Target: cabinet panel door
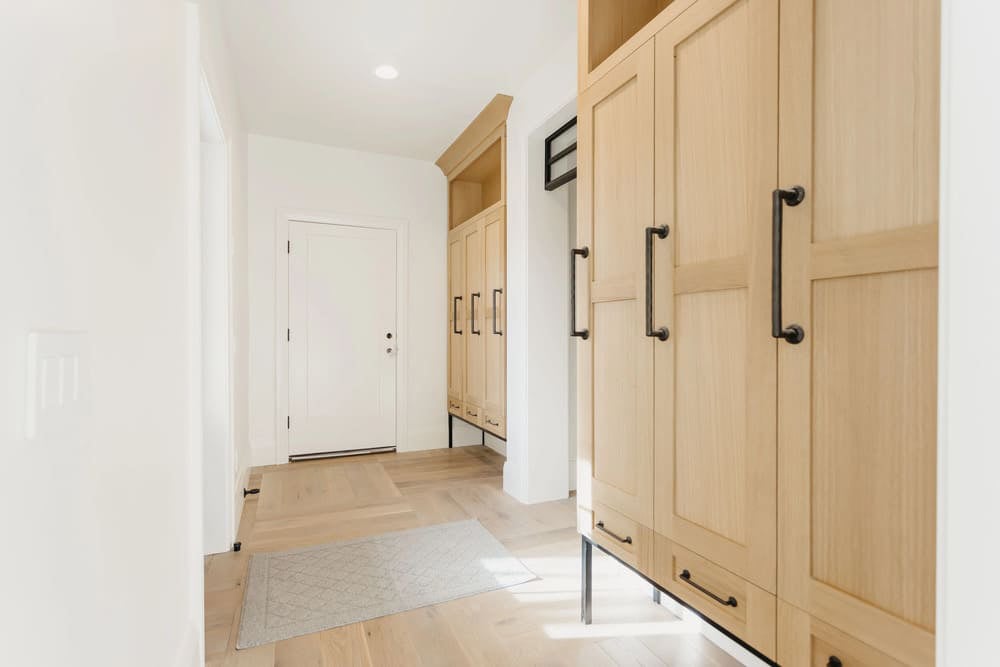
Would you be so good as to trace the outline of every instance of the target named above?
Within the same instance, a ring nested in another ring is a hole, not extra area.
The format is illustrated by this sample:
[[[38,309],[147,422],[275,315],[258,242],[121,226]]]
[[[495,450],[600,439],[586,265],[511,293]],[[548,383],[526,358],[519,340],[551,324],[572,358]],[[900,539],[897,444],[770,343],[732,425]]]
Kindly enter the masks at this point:
[[[916,666],[934,663],[937,332],[938,0],[784,0],[781,16],[780,180],[783,187],[804,186],[804,203],[784,212],[784,324],[799,323],[806,332],[801,345],[779,345],[780,557],[779,596],[898,661]]]
[[[577,325],[590,328],[588,340],[578,339],[578,464],[583,484],[593,486],[579,490],[581,505],[588,507],[590,490],[594,500],[645,526],[652,526],[653,457],[652,380],[653,339],[644,335],[644,229],[653,224],[652,178],[653,174],[653,43],[648,42],[589,89],[579,99],[578,233],[578,244],[589,247],[589,258],[577,258],[577,302],[590,305],[583,317],[577,317]]]
[[[483,407],[485,388],[485,334],[483,330],[485,301],[484,296],[484,231],[483,220],[479,219],[468,226],[463,234],[465,274],[466,332],[464,336],[466,345],[466,371],[464,396],[466,416],[477,421],[481,416],[481,410],[474,409]]]
[[[486,358],[485,365],[484,423],[487,418],[492,423],[485,423],[486,429],[496,432],[502,428],[503,422],[499,417],[505,416],[506,394],[506,366],[505,279],[506,257],[505,211],[503,207],[487,216],[484,228],[485,260],[485,289],[483,295],[483,305],[485,349]]]
[[[448,397],[449,411],[461,415],[464,388],[465,366],[465,338],[466,330],[464,314],[465,310],[465,272],[464,268],[465,258],[464,241],[461,230],[449,231],[448,242],[449,299],[448,306]]]
[[[778,0],[701,0],[656,35],[656,220],[671,227],[667,238],[655,243],[654,266],[655,301],[654,326],[669,326],[670,340],[655,346],[656,531],[768,591],[776,591],[776,344],[770,333],[770,198],[777,179],[777,110]]]

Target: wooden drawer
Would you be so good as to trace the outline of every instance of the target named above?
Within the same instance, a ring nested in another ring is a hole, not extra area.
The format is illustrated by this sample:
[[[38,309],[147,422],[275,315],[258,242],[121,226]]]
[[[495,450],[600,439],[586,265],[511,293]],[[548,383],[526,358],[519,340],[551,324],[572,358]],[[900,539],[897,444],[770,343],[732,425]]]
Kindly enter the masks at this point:
[[[624,562],[648,576],[652,574],[651,570],[653,550],[652,530],[600,503],[595,503],[592,515],[592,525],[591,536],[593,541],[619,558]]]
[[[907,663],[900,662],[853,637],[817,619],[788,603],[778,601],[778,662],[783,665],[818,667],[902,667]]]
[[[483,423],[482,419],[483,411],[481,407],[467,401],[464,405],[461,416],[464,420],[481,427]]]
[[[655,567],[654,580],[702,614],[772,659],[776,653],[776,599],[774,595],[715,564],[657,534],[655,538]]]
[[[462,402],[457,400],[448,398],[448,411],[452,414],[462,417],[464,415]]]
[[[505,417],[486,411],[484,411],[483,426],[485,430],[501,437],[506,437],[505,424]]]

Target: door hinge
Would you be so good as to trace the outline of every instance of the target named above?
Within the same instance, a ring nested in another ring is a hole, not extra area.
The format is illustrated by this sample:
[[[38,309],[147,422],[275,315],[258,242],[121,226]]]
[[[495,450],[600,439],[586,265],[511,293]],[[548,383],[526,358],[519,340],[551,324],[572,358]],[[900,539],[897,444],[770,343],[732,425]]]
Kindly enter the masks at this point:
[[[291,248],[291,243],[289,239],[287,242],[287,254],[290,254]]]
[[[286,428],[290,430],[290,416],[287,416],[286,419]]]

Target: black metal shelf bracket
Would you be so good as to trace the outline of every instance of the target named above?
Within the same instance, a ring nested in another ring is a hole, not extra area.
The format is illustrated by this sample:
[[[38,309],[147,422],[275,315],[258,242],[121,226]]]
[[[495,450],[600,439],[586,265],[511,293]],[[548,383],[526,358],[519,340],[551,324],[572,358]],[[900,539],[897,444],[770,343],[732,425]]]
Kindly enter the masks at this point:
[[[575,166],[553,178],[552,169],[554,165],[577,150],[577,145],[576,141],[556,153],[552,154],[552,144],[561,136],[578,124],[575,116],[546,138],[544,144],[545,163],[544,184],[545,190],[552,191],[575,179],[577,175],[577,170]]]

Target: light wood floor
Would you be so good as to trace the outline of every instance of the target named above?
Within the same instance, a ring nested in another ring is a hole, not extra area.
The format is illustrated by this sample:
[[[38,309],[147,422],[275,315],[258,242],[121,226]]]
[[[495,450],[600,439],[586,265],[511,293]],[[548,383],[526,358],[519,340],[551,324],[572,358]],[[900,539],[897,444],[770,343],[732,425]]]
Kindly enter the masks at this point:
[[[248,496],[238,535],[244,550],[205,558],[206,654],[208,666],[251,667],[334,665],[408,666],[497,665],[665,665],[691,667],[726,667],[739,664],[652,600],[650,587],[595,549],[593,626],[583,626],[579,620],[580,578],[580,544],[572,499],[535,505],[522,505],[501,490],[502,458],[483,446],[402,454],[386,454],[299,463],[254,469],[250,484],[261,488],[259,496]],[[475,517],[541,579],[521,585],[241,651],[235,649],[248,562],[253,552],[278,550]]]

